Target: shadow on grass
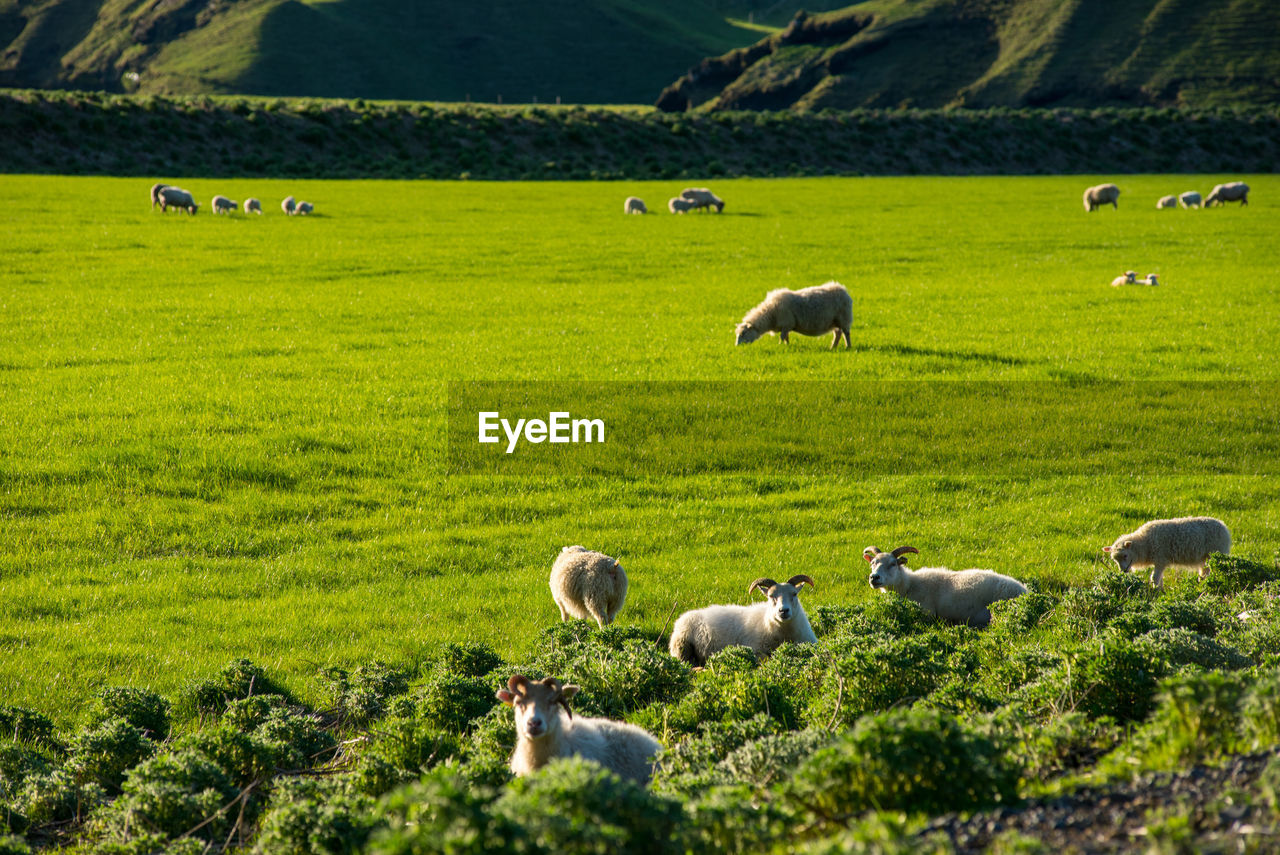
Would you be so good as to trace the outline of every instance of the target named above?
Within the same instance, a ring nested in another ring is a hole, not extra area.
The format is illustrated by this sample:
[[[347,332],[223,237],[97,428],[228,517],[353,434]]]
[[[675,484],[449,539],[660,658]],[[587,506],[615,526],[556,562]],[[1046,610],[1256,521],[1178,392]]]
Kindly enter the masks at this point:
[[[851,349],[858,352],[880,352],[908,356],[921,356],[1015,366],[1031,364],[1029,360],[1017,357],[972,351],[948,350],[918,347],[904,344],[887,344],[881,345],[855,344]]]

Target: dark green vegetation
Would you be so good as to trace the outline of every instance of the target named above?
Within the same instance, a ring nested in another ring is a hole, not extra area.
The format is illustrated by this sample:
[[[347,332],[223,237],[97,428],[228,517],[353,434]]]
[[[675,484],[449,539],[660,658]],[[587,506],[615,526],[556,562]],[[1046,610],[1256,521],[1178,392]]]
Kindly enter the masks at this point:
[[[633,109],[477,106],[238,98],[169,98],[30,92],[0,93],[0,173],[380,178],[569,179],[603,178],[707,180],[729,176],[924,174],[1014,174],[1179,172],[1270,173],[1280,168],[1280,111],[1276,109],[1175,110],[1171,109],[918,111],[857,110],[848,112],[672,114]]]
[[[657,104],[668,111],[704,106],[709,109],[848,109],[861,107],[1122,106],[1209,106],[1276,103],[1280,98],[1280,18],[1271,0],[872,0],[828,14],[798,17],[783,31],[718,57],[706,59],[663,92]]]

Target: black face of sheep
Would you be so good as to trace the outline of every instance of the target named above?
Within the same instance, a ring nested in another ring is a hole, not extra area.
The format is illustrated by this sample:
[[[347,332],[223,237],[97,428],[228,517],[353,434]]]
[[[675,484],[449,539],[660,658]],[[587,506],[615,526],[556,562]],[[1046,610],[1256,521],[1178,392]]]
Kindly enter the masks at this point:
[[[890,553],[883,552],[878,547],[870,546],[864,550],[864,557],[871,565],[871,571],[869,577],[869,585],[874,588],[883,588],[892,586],[900,573],[900,568],[906,565],[908,560],[905,555],[909,553],[920,554],[916,548],[909,546],[898,547]]]
[[[765,593],[772,609],[774,619],[780,623],[787,623],[802,611],[798,599],[800,589],[806,584],[812,587],[816,587],[814,580],[809,576],[801,574],[792,577],[785,583],[778,583],[771,579],[763,577],[752,582],[748,589],[749,593],[758,588]]]
[[[561,684],[559,680],[549,677],[537,682],[531,681],[523,675],[517,674],[510,678],[507,689],[497,691],[496,696],[501,702],[513,707],[515,713],[517,734],[537,739],[556,732],[560,729],[559,706],[571,720],[572,714],[567,701],[579,691],[579,686],[571,684]]]

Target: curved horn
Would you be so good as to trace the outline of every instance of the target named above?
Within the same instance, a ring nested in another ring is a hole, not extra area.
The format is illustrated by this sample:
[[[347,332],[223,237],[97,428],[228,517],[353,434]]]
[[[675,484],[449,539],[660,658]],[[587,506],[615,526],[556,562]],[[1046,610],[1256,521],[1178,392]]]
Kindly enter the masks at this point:
[[[863,555],[869,557],[873,557],[883,552],[884,551],[875,546],[869,546],[864,549]]]
[[[529,683],[528,678],[521,674],[515,674],[508,680],[508,689],[514,693],[523,695]]]
[[[775,580],[765,577],[761,577],[752,582],[746,591],[749,593],[759,587],[765,593],[777,584]]]
[[[808,584],[812,588],[816,589],[816,584],[810,576],[802,574],[791,576],[787,583],[788,584],[798,587],[804,584]]]
[[[904,554],[909,553],[919,554],[919,550],[911,546],[902,546],[892,550],[892,555],[896,558]]]

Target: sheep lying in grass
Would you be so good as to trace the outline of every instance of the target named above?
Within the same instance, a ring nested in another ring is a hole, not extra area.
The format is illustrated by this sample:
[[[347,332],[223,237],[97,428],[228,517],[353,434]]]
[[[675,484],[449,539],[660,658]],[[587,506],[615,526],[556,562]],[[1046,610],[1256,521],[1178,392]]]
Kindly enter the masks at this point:
[[[574,718],[567,702],[580,690],[578,686],[548,678],[535,682],[518,673],[510,678],[507,689],[497,691],[496,698],[514,709],[517,741],[510,763],[511,771],[518,776],[528,775],[555,758],[577,756],[594,761],[623,778],[647,785],[653,771],[654,758],[662,745],[649,733],[634,725],[601,718]]]
[[[815,586],[813,579],[806,575],[795,575],[783,584],[768,578],[755,579],[748,588],[748,593],[757,589],[763,591],[767,599],[749,606],[731,605],[714,605],[683,613],[674,624],[668,647],[671,655],[697,666],[704,665],[713,654],[730,646],[739,645],[751,648],[758,657],[766,657],[785,642],[812,643],[817,641],[798,596],[803,585]]]
[[[595,619],[601,628],[613,621],[625,602],[628,586],[627,575],[617,560],[600,552],[590,551],[579,545],[565,547],[554,562],[550,577],[550,586],[553,598],[560,610],[562,622],[570,617]]]
[[[1135,284],[1136,276],[1136,271],[1129,270],[1124,274],[1113,279],[1111,283],[1112,287],[1116,287],[1128,284]]]
[[[1216,185],[1205,200],[1204,207],[1210,207],[1227,202],[1238,201],[1243,206],[1248,206],[1248,198],[1249,186],[1242,182],[1232,182]]]
[[[943,619],[982,628],[989,624],[991,615],[988,607],[994,602],[1015,598],[1027,592],[1025,585],[1013,578],[982,569],[952,571],[946,568],[923,568],[913,572],[906,567],[906,553],[918,554],[918,550],[910,546],[899,547],[888,553],[870,545],[864,551],[864,557],[871,565],[869,584],[880,591],[891,590],[911,600],[928,612]]]
[[[282,200],[281,207],[283,212],[288,215],[292,215],[295,213],[296,207],[295,197],[291,195]]]
[[[1133,567],[1152,567],[1151,582],[1157,588],[1162,587],[1163,572],[1167,566],[1184,566],[1198,569],[1202,578],[1207,574],[1206,559],[1215,551],[1229,556],[1231,547],[1231,535],[1226,525],[1220,520],[1210,517],[1187,517],[1149,521],[1130,534],[1120,535],[1112,545],[1103,548],[1123,572],[1131,572]]]
[[[298,215],[306,215],[312,213],[314,210],[314,206],[310,202],[302,201],[297,203],[294,213]]]
[[[1183,208],[1189,209],[1201,207],[1201,194],[1196,191],[1185,191],[1179,195],[1179,201]]]
[[[211,206],[215,215],[221,213],[225,213],[229,214],[234,213],[238,206],[237,202],[233,201],[222,195],[215,195],[211,202]]]
[[[1083,196],[1084,208],[1088,213],[1108,203],[1118,210],[1118,198],[1120,191],[1116,184],[1107,183],[1090,187],[1085,190]]]
[[[674,197],[668,201],[668,207],[671,213],[675,214],[687,212],[696,208],[696,204],[693,201],[679,197]]]
[[[1156,207],[1159,209],[1176,208],[1178,204],[1178,200],[1176,196],[1172,195],[1167,195],[1160,198],[1157,202]]]
[[[167,211],[168,207],[174,207],[180,210],[184,210],[194,216],[199,208],[191,192],[175,187],[166,185],[160,188],[158,195],[162,211]]]
[[[821,285],[799,290],[779,289],[767,293],[765,300],[749,311],[736,328],[735,345],[750,344],[766,334],[776,332],[784,344],[789,344],[789,334],[793,331],[805,335],[818,336],[834,330],[831,349],[835,349],[843,335],[846,349],[850,347],[850,329],[852,321],[852,300],[847,290],[839,282],[831,281]]]
[[[725,202],[707,188],[686,188],[681,193],[681,198],[694,202],[694,208],[704,210],[714,207],[717,213],[722,213]]]
[[[643,200],[637,197],[632,196],[625,198],[624,205],[624,214],[648,214],[647,208]]]
[[[1159,285],[1157,273],[1149,273],[1146,278],[1136,280],[1136,284],[1155,286]]]
[[[244,203],[243,208],[245,214],[254,213],[261,215],[262,211],[260,200],[256,198],[248,198]]]
[[[168,185],[161,183],[156,183],[151,188],[150,193],[151,203],[153,210],[160,202],[160,191]]]

